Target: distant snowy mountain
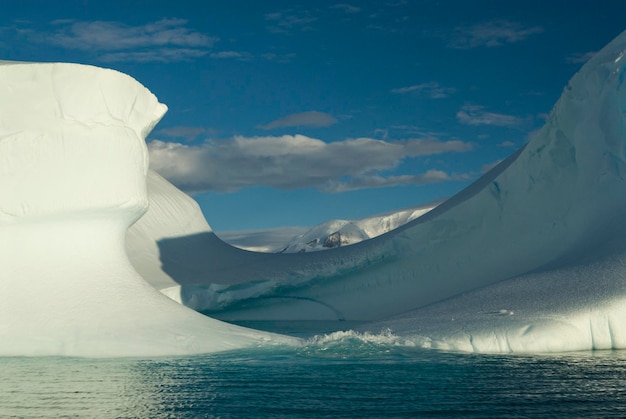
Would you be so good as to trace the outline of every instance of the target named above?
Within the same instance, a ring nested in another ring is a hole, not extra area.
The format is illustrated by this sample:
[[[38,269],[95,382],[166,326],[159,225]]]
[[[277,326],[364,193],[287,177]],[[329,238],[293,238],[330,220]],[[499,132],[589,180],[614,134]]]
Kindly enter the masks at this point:
[[[227,243],[238,248],[255,252],[276,253],[299,253],[325,250],[357,243],[381,235],[397,228],[417,218],[433,209],[436,205],[430,205],[406,209],[385,214],[356,220],[329,220],[310,228],[304,227],[284,227],[245,231],[227,231],[215,233]]]
[[[370,217],[357,220],[330,220],[315,226],[306,232],[295,237],[283,248],[282,253],[298,253],[324,250],[353,244],[376,237],[395,229],[419,217],[433,209],[435,205],[431,206],[407,209],[383,215]]]

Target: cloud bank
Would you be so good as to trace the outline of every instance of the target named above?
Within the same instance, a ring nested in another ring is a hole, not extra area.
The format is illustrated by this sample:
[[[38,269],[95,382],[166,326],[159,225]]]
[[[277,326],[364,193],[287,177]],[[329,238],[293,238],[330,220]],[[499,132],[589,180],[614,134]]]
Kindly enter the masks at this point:
[[[441,141],[434,139],[411,139],[395,141],[385,141],[368,138],[360,138],[328,143],[302,135],[286,135],[282,136],[248,137],[237,136],[226,140],[208,141],[199,146],[155,140],[148,143],[151,167],[186,192],[219,191],[234,191],[251,186],[266,186],[284,189],[290,189],[314,187],[326,192],[340,192],[348,190],[445,181],[455,178],[443,172],[431,170],[419,175],[384,176],[383,172],[397,167],[404,159],[450,152],[464,152],[472,149],[472,144],[459,141]]]

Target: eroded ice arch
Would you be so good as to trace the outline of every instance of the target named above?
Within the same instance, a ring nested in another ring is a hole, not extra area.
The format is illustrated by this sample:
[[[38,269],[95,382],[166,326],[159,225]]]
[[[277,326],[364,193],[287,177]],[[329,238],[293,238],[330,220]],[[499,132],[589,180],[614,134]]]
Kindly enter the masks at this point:
[[[293,340],[229,325],[203,316],[169,300],[144,281],[129,263],[124,246],[126,229],[147,210],[146,176],[148,157],[144,138],[167,110],[153,94],[134,79],[116,71],[75,64],[38,64],[1,62],[0,70],[0,355],[146,356],[211,352],[248,346],[270,341],[289,342]]]
[[[378,320],[444,300],[459,294],[491,285],[510,278],[574,266],[619,259],[626,231],[626,159],[624,149],[626,133],[626,89],[624,85],[626,37],[623,33],[596,55],[573,77],[543,127],[526,146],[465,190],[426,215],[395,231],[356,245],[320,253],[297,255],[263,255],[236,250],[219,241],[211,232],[160,240],[160,258],[164,270],[182,286],[182,301],[221,311],[218,315],[229,319],[329,319]],[[603,303],[603,297],[592,289],[587,301]],[[619,274],[622,265],[612,264]]]

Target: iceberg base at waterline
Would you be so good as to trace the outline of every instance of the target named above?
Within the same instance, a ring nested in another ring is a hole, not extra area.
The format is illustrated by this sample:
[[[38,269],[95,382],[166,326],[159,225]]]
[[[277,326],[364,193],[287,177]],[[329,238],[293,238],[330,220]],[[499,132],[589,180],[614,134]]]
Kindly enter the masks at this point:
[[[387,320],[366,325],[361,329],[369,331],[389,330],[399,337],[419,347],[452,351],[486,353],[537,353],[621,349],[626,348],[626,248],[599,259],[534,273],[511,279],[406,313]]]
[[[144,356],[206,353],[274,342],[287,343],[290,339],[233,326],[207,317],[169,300],[148,284],[132,269],[123,250],[124,222],[100,214],[45,220],[3,227],[0,252],[12,260],[11,267],[2,269],[3,277],[13,280],[11,285],[3,284],[0,311],[1,355],[42,355],[113,356]]]
[[[128,227],[144,214],[148,205],[146,182],[148,159],[144,138],[167,110],[150,92],[130,77],[115,71],[74,64],[1,63],[0,68],[0,174],[0,256],[0,356],[33,356],[56,355],[99,357],[175,355],[213,352],[266,344],[295,344],[295,339],[234,326],[204,316],[170,300],[147,283],[132,267],[125,250],[125,237]]]

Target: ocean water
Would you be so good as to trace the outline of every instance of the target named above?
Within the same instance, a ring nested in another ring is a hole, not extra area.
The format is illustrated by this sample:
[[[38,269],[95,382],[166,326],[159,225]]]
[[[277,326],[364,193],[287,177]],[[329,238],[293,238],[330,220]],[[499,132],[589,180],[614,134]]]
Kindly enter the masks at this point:
[[[0,418],[191,418],[214,417],[452,417],[477,418],[512,417],[626,417],[626,352],[614,351],[525,356],[482,355],[439,352],[412,347],[391,334],[363,335],[352,331],[314,337],[300,348],[259,348],[214,355],[144,359],[88,359],[55,357],[41,358],[0,358]]]

